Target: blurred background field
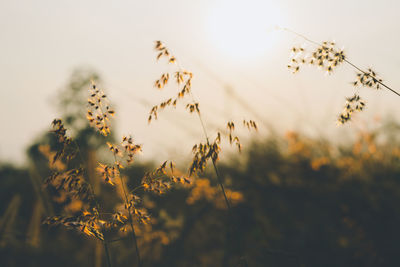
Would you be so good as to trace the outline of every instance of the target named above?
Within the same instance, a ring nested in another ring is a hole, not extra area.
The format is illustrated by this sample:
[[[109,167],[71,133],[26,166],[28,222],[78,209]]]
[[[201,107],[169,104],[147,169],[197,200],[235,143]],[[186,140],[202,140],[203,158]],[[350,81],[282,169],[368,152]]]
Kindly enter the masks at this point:
[[[164,40],[184,66],[194,73],[193,92],[200,103],[206,127],[210,134],[226,131],[226,121],[252,119],[258,123],[258,133],[238,129],[244,148],[240,154],[224,142],[219,164],[221,175],[233,207],[230,217],[213,171],[210,167],[189,185],[180,185],[159,196],[147,192],[142,200],[152,219],[150,224],[137,226],[137,235],[144,266],[236,266],[243,255],[250,266],[399,266],[400,208],[400,131],[398,98],[387,91],[362,88],[358,92],[366,99],[367,108],[346,125],[337,126],[336,121],[347,97],[353,94],[354,71],[343,65],[328,76],[316,69],[305,68],[296,76],[286,69],[292,45],[306,45],[304,40],[276,27],[287,27],[303,33],[315,41],[336,39],[339,46],[343,45],[349,58],[363,68],[373,66],[391,87],[400,88],[398,47],[400,27],[397,11],[400,3],[390,0],[376,2],[354,1],[333,1],[322,4],[318,0],[296,1],[141,1],[0,1],[0,30],[2,34],[0,72],[1,139],[0,146],[0,266],[107,266],[101,243],[72,229],[42,224],[46,217],[61,214],[74,216],[86,207],[84,202],[42,185],[54,169],[65,170],[63,162],[50,163],[49,159],[59,147],[49,125],[54,118],[62,118],[69,133],[80,147],[81,160],[88,172],[87,179],[93,186],[98,201],[106,211],[114,212],[122,200],[96,171],[98,162],[112,162],[105,141],[117,142],[122,134],[132,134],[136,142],[143,144],[143,153],[137,156],[133,165],[122,170],[129,188],[139,185],[144,174],[166,160],[175,160],[178,169],[185,171],[190,164],[192,145],[204,140],[201,127],[183,106],[164,111],[150,126],[147,122],[149,110],[177,89],[169,84],[162,92],[154,88],[154,80],[171,67],[155,63],[154,40]],[[85,117],[90,80],[94,80],[106,93],[116,111],[112,134],[105,139],[90,127]],[[109,242],[112,266],[135,266],[135,255],[129,233],[112,233],[113,237]]]
[[[369,131],[358,131],[355,141],[339,146],[323,139],[311,138],[296,132],[287,132],[285,136],[271,135],[248,144],[242,154],[232,156],[221,165],[221,171],[233,204],[236,236],[229,236],[225,226],[229,224],[225,204],[212,172],[207,172],[187,188],[176,188],[162,196],[146,195],[145,202],[154,220],[151,228],[138,231],[139,243],[145,266],[231,266],[239,250],[245,254],[250,266],[396,266],[399,262],[397,250],[398,244],[400,212],[397,204],[400,200],[399,171],[400,144],[398,139],[400,126],[394,122],[386,122]],[[29,167],[17,167],[7,164],[1,165],[0,234],[0,262],[2,266],[104,266],[104,256],[99,243],[75,231],[40,224],[46,216],[57,214],[64,208],[70,215],[79,211],[82,206],[80,202],[42,188],[43,178],[49,176],[48,161],[43,155],[45,141],[52,140],[48,133],[42,139],[29,148]],[[110,248],[114,266],[132,266],[133,251],[127,235],[121,235],[122,240],[111,243]],[[97,176],[96,188],[101,204],[111,210],[117,200],[108,187]],[[126,170],[129,185],[134,185],[153,162],[141,162]],[[94,145],[88,145],[82,150],[87,160],[87,166],[91,166],[102,153],[95,153]],[[77,143],[84,145],[94,133],[85,128],[77,132]]]

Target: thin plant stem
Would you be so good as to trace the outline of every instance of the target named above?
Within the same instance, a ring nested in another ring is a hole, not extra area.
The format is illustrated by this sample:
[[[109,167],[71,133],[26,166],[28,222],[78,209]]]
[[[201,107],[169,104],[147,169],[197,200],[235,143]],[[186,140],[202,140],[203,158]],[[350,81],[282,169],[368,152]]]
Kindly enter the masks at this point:
[[[215,161],[213,159],[212,162],[217,178],[219,184],[225,200],[226,204],[228,208],[228,210],[231,214],[231,206],[226,194],[223,183],[221,179],[221,177]]]
[[[222,181],[221,176],[217,167],[216,163],[214,159],[212,159],[212,162],[215,173],[217,177],[217,180],[223,194],[229,213],[231,214],[231,206],[226,194],[226,192]],[[197,114],[201,125],[202,127],[203,132],[206,139],[207,145],[210,146],[209,138],[206,130],[204,122],[201,115],[200,111],[196,111]],[[191,91],[190,92],[192,99],[192,101],[195,102],[194,96],[193,95]]]
[[[217,179],[219,185],[221,190],[224,197],[225,202],[228,209],[228,216],[230,220],[229,227],[232,233],[233,233],[232,224],[233,220],[232,219],[232,209],[223,184],[221,176],[215,161],[213,158],[212,161],[213,166]],[[212,145],[210,143],[208,134],[201,114],[199,109],[195,109],[200,122],[204,136],[206,140],[208,146]],[[197,103],[196,102],[194,95],[191,89],[190,88],[189,93],[193,104]],[[180,64],[178,60],[174,59],[178,67],[182,72],[184,69]],[[246,265],[247,267],[247,262],[244,256],[242,258]],[[228,232],[229,234],[229,229]]]
[[[298,36],[307,41],[315,45],[320,46],[321,46],[321,44],[312,40],[305,36],[290,29],[286,28],[282,28],[282,30],[284,30]],[[353,63],[347,59],[345,57],[344,62],[345,62],[349,65],[355,69],[368,76],[370,76],[370,74],[369,74]],[[399,93],[395,90],[384,83],[376,79],[377,84],[378,83],[398,96],[400,96],[400,93]]]
[[[108,267],[112,267],[110,257],[110,255],[106,238],[104,231],[102,231],[104,240],[102,240],[103,245],[106,256],[107,261],[107,265]],[[100,215],[100,206],[96,198],[93,187],[89,181],[86,181],[90,189],[91,198],[95,203],[97,210],[99,213]],[[79,157],[80,157],[82,164],[85,162],[83,157],[79,146],[75,140],[73,140],[74,143],[77,149]]]
[[[223,184],[221,176],[216,163],[214,159],[212,159],[212,163],[217,179],[218,184],[224,197],[225,202],[228,209],[228,215],[229,221],[232,223],[229,223],[229,227],[228,234],[230,231],[233,235],[233,225],[232,210],[230,202],[226,194],[225,188]],[[210,146],[210,143],[208,134],[201,114],[199,108],[196,112],[200,122],[203,132],[204,135],[208,146]],[[245,256],[241,256],[241,261],[243,261],[246,267],[248,265]],[[191,90],[190,91],[190,95],[192,99],[192,102],[194,103],[196,102],[193,94]]]
[[[138,245],[137,238],[133,224],[133,217],[129,208],[126,210],[128,211],[129,221],[132,232],[132,237],[134,242],[137,259],[137,265],[138,267],[142,267],[142,263],[141,259]],[[125,187],[125,184],[121,176],[119,174],[119,180],[120,178],[121,185],[125,199],[125,203],[127,207],[128,204],[128,198],[127,191]],[[114,159],[116,162],[116,157],[114,153]]]
[[[212,162],[216,176],[217,176],[217,180],[223,194],[228,210],[228,211],[231,216],[231,206],[226,194],[224,186],[219,172],[216,164],[215,160],[212,159]],[[204,135],[208,146],[210,146],[210,143],[207,131],[203,120],[201,114],[199,110],[196,110],[203,132]],[[195,103],[196,102],[193,94],[191,90],[190,91],[190,95],[193,103]]]
[[[138,265],[138,267],[141,267],[142,265],[142,264],[139,251],[136,234],[135,235],[135,230],[133,224],[133,218],[130,210],[128,209],[129,220],[132,232],[132,235],[135,246],[136,253]],[[128,201],[124,182],[121,176],[118,178],[120,178],[121,184],[125,198],[126,204]]]
[[[213,159],[212,161],[213,166],[217,177],[217,180],[223,194],[228,210],[229,214],[231,214],[231,206],[226,194],[224,186],[219,172],[215,161]],[[210,143],[207,131],[203,120],[201,114],[199,110],[196,110],[203,132],[204,135],[208,146],[210,146]],[[196,101],[193,93],[191,89],[189,92],[193,103],[196,103]],[[184,69],[180,64],[178,60],[175,61],[177,65],[180,70],[184,70]]]
[[[108,247],[108,244],[105,239],[102,243],[103,243],[104,248],[106,256],[107,262],[107,266],[111,267],[111,262],[110,255]]]

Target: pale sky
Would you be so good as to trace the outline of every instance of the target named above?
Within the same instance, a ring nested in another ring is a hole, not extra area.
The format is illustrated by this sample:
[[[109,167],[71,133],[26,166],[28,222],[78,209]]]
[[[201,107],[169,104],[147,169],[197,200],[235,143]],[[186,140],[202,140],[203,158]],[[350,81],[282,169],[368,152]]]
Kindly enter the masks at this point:
[[[60,116],[53,103],[56,95],[66,84],[73,70],[80,67],[90,67],[100,74],[104,82],[102,86],[116,107],[117,133],[132,134],[138,142],[143,143],[146,157],[188,157],[192,143],[203,138],[195,117],[191,118],[184,111],[162,113],[159,120],[148,126],[147,119],[149,108],[140,103],[146,101],[154,105],[175,93],[173,85],[160,93],[152,84],[167,68],[164,62],[156,63],[153,42],[158,39],[164,41],[184,67],[194,72],[193,91],[199,100],[211,136],[215,130],[215,124],[224,127],[224,121],[230,119],[257,118],[227,94],[224,88],[230,86],[254,112],[276,126],[279,131],[300,130],[310,134],[324,134],[334,137],[346,129],[352,129],[352,124],[339,129],[334,122],[344,106],[344,98],[353,94],[354,90],[349,83],[354,80],[355,71],[348,66],[342,66],[329,76],[314,67],[306,67],[296,76],[287,70],[291,46],[305,44],[302,39],[284,31],[276,30],[275,26],[286,27],[303,34],[316,41],[335,40],[340,47],[344,47],[348,58],[362,68],[373,66],[389,85],[400,90],[400,57],[398,51],[400,40],[400,24],[398,20],[399,1],[324,1],[318,0],[296,1],[283,0],[279,1],[185,0],[139,1],[11,0],[0,0],[0,121],[1,127],[0,160],[23,162],[26,147],[43,132],[49,129],[52,119]],[[373,118],[400,114],[400,98],[387,91],[373,91],[363,87],[360,92],[367,102],[367,110],[356,119],[364,125],[374,124]],[[261,136],[267,132],[265,128],[260,131]]]

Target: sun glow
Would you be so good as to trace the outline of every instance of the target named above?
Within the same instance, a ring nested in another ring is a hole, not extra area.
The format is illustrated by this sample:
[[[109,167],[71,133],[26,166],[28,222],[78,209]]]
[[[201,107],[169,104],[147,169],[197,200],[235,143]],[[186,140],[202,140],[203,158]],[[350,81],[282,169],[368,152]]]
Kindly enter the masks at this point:
[[[207,26],[211,41],[213,46],[218,48],[225,56],[234,58],[236,60],[253,60],[261,57],[267,53],[277,42],[277,32],[276,27],[283,22],[283,18],[282,13],[277,5],[271,1],[265,0],[249,0],[245,1],[229,0],[223,0],[215,3],[210,9]]]

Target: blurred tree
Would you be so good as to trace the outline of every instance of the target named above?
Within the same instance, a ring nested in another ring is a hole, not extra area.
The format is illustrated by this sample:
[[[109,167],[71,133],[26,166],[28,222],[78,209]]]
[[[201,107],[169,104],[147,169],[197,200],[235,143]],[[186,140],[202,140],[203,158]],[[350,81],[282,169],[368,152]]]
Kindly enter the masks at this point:
[[[92,81],[97,84],[101,83],[101,79],[97,72],[93,70],[80,68],[73,71],[66,86],[65,86],[63,90],[58,93],[55,101],[56,107],[60,111],[61,117],[63,121],[69,130],[75,133],[87,128],[89,126],[88,122],[86,118],[86,110],[88,95],[88,89],[90,88]]]

